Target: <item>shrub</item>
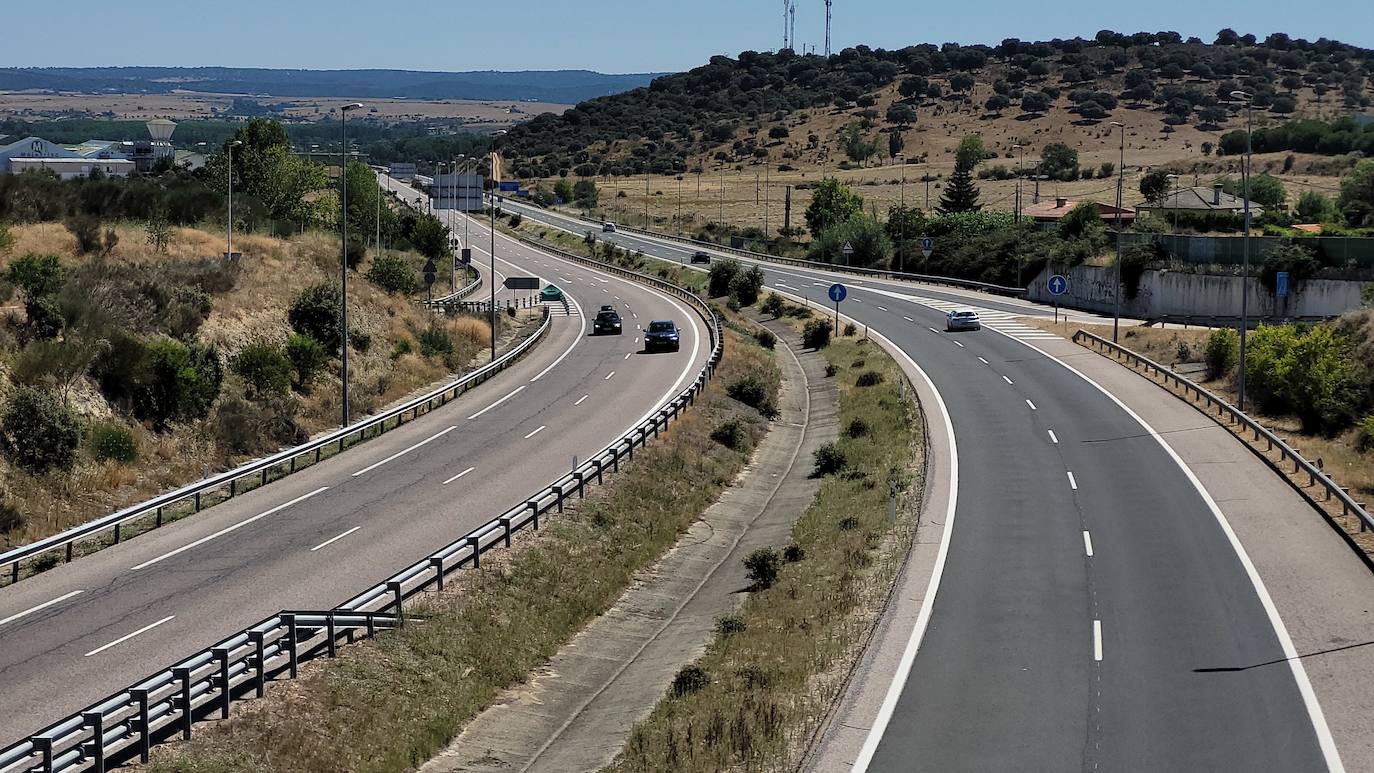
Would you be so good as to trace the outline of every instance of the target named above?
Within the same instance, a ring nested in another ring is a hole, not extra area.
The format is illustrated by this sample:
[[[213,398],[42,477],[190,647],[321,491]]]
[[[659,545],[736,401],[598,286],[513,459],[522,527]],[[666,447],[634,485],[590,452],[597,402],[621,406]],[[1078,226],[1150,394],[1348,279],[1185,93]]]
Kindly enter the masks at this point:
[[[418,290],[420,282],[417,273],[409,263],[401,257],[395,254],[378,256],[373,262],[366,275],[367,279],[389,293],[396,294],[410,294]]]
[[[1204,357],[1208,379],[1214,380],[1230,373],[1238,363],[1238,347],[1239,337],[1235,330],[1228,328],[1221,328],[1213,331],[1209,336],[1205,345]]]
[[[1361,386],[1362,374],[1349,339],[1329,326],[1319,325],[1301,332],[1292,325],[1262,326],[1252,336],[1247,351],[1247,387],[1261,408],[1270,413],[1290,412],[1298,417],[1305,433],[1334,434],[1352,425],[1363,402]]]
[[[857,335],[857,327],[852,323],[846,323],[843,329],[843,335],[846,337],[853,337]]]
[[[8,535],[12,533],[20,530],[25,526],[26,520],[21,512],[14,506],[7,502],[0,502],[0,534]]]
[[[295,423],[296,401],[291,395],[268,394],[263,399],[251,401],[236,395],[227,398],[215,409],[214,432],[221,445],[231,453],[242,454],[256,454],[273,450],[278,447],[304,441],[308,435]]]
[[[285,347],[285,356],[294,370],[296,387],[305,389],[328,362],[329,356],[322,345],[313,338],[296,333],[290,336]]]
[[[753,590],[764,590],[770,588],[776,580],[780,563],[780,557],[776,550],[770,547],[763,547],[753,551],[742,560],[746,571],[746,577],[753,582]]]
[[[777,319],[781,317],[785,310],[785,302],[781,295],[771,292],[761,306],[762,311],[770,315],[773,319]]]
[[[813,320],[805,324],[803,332],[803,345],[808,348],[817,349],[823,348],[829,345],[832,329],[830,320]]]
[[[403,337],[396,341],[393,345],[392,351],[390,357],[394,360],[413,352],[413,347],[410,339]]]
[[[285,394],[291,386],[292,363],[281,351],[271,344],[264,341],[256,341],[245,346],[231,361],[231,369],[244,380],[250,395],[264,395],[270,393]]]
[[[805,551],[800,545],[792,544],[785,548],[782,555],[783,559],[786,563],[797,563],[801,561],[805,558]]]
[[[74,414],[52,395],[31,387],[20,386],[13,391],[0,418],[0,445],[11,462],[33,474],[41,474],[55,468],[65,470],[73,466],[81,436]]]
[[[838,473],[844,469],[847,463],[846,457],[843,450],[834,442],[824,444],[814,452],[814,459],[813,476],[818,477]]]
[[[759,345],[765,349],[774,350],[776,343],[776,337],[771,331],[765,330],[756,331],[755,337]]]
[[[113,461],[123,464],[131,464],[137,461],[139,453],[136,440],[132,432],[125,427],[112,423],[100,423],[92,425],[89,434],[89,447],[94,458],[98,461]]]
[[[328,283],[321,283],[303,290],[293,301],[288,311],[288,320],[293,330],[319,341],[329,352],[337,351],[341,344],[340,324],[342,297],[339,286]]]
[[[727,259],[712,262],[708,274],[708,297],[722,297],[730,293],[732,284],[735,278],[741,271],[741,266],[739,262],[733,259]]]
[[[519,228],[523,221],[523,216],[519,213],[511,213],[509,220],[510,226],[513,228]]]
[[[751,306],[758,302],[758,297],[764,285],[765,279],[761,270],[757,266],[753,266],[748,269],[740,271],[731,281],[730,286],[731,297],[742,307]]]
[[[217,352],[213,346],[188,345],[170,338],[159,339],[147,343],[126,334],[112,336],[111,344],[96,361],[94,369],[102,390],[108,399],[128,405],[138,419],[151,421],[159,427],[174,419],[196,419],[205,417],[219,392],[223,375]]]
[[[688,665],[681,668],[675,676],[671,686],[671,692],[676,697],[682,697],[696,692],[708,686],[710,682],[709,676],[705,670],[695,665]]]
[[[711,438],[716,442],[730,449],[739,450],[745,447],[749,441],[748,433],[743,423],[737,418],[731,418],[712,431]]]
[[[4,223],[0,222],[0,253],[7,252],[12,246],[15,240],[8,228]]]
[[[1356,440],[1356,444],[1359,451],[1363,453],[1367,453],[1374,450],[1374,415],[1365,417],[1358,425]]]
[[[351,347],[356,351],[362,353],[366,353],[370,348],[372,341],[372,336],[365,331],[354,329],[349,332],[349,339]]]
[[[101,251],[101,223],[97,217],[83,215],[69,218],[66,222],[67,229],[77,241],[77,253],[84,255]]]
[[[29,300],[54,294],[61,288],[64,280],[64,273],[56,255],[39,255],[29,254],[13,260],[7,268],[6,277],[10,283],[21,289]]]
[[[27,321],[24,327],[24,335],[26,339],[44,341],[53,339],[60,335],[66,322],[56,300],[51,296],[43,296],[27,300],[25,307]]]
[[[744,632],[747,628],[745,620],[741,617],[737,615],[724,615],[716,621],[716,631],[718,636],[724,637],[733,635]],[[3,531],[3,524],[0,522],[0,531]]]
[[[345,256],[348,269],[356,271],[358,267],[366,256],[366,243],[362,238],[352,237],[349,240]]]
[[[454,353],[454,344],[447,331],[435,321],[426,329],[420,332],[417,336],[421,354],[426,357],[446,357]]]
[[[826,377],[834,377],[837,373],[837,367],[832,363],[828,363],[825,368],[825,373]]]
[[[845,431],[846,436],[853,438],[859,438],[867,436],[871,433],[871,427],[863,418],[855,418],[850,422]]]
[[[753,375],[748,375],[740,378],[728,385],[726,394],[744,404],[762,411],[764,406],[771,401],[767,385],[759,378]]]
[[[868,387],[877,385],[883,383],[884,377],[882,373],[875,371],[866,371],[860,374],[856,381],[856,386],[861,387]]]

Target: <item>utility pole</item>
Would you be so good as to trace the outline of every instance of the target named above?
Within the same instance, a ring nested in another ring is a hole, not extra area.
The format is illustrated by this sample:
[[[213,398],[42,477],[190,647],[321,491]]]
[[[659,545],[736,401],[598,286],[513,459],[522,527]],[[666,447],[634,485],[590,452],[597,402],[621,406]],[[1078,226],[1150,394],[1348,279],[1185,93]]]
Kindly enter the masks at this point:
[[[1245,407],[1246,383],[1246,350],[1248,327],[1248,296],[1250,271],[1249,248],[1251,226],[1250,187],[1252,148],[1252,127],[1253,95],[1240,91],[1232,91],[1231,96],[1245,103],[1247,114],[1247,142],[1245,162],[1243,166],[1244,222],[1240,343],[1238,377],[1238,409],[1243,411]]]
[[[1022,200],[1022,184],[1024,168],[1024,146],[1020,144],[1016,144],[1012,146],[1019,151],[1018,171],[1015,192],[1014,217],[1014,223],[1019,225],[1021,216]]]
[[[650,209],[650,183],[649,172],[647,170],[645,176],[645,189],[646,193],[645,208],[645,230],[650,230],[650,217],[649,213]]]
[[[771,164],[765,162],[765,179],[763,195],[764,197],[763,203],[764,219],[764,231],[765,241],[769,238],[770,233],[769,202],[769,192],[770,182]]]
[[[346,120],[348,112],[364,107],[360,102],[342,106],[340,111],[341,123],[340,183],[341,187],[341,210],[340,215],[341,237],[341,318],[340,322],[341,348],[342,426],[347,427],[350,423],[348,358],[349,348],[348,309],[348,263],[347,259],[348,243],[347,178],[347,145]]]
[[[1115,220],[1116,239],[1115,284],[1114,299],[1113,343],[1118,343],[1122,286],[1122,246],[1121,211],[1123,203],[1124,189],[1124,163],[1125,125],[1119,122],[1112,122],[1112,125],[1119,128],[1121,133],[1121,147],[1118,172],[1118,179]]]
[[[719,202],[719,213],[718,218],[720,227],[724,228],[725,222],[723,214],[723,210],[725,186],[725,168],[722,163],[721,170],[721,180]]]
[[[242,141],[234,140],[228,143],[228,205],[227,228],[227,243],[225,261],[232,261],[233,257],[232,241],[233,227],[233,148],[242,145]]]

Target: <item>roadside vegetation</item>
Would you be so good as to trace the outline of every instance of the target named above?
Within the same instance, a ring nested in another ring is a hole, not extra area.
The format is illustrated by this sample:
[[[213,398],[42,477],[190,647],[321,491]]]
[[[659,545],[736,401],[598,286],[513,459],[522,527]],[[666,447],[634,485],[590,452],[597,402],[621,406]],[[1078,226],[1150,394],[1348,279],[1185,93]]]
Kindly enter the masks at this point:
[[[852,332],[829,339],[829,322],[824,323],[828,343],[821,347],[839,388],[841,436],[816,451],[813,474],[823,479],[815,500],[793,528],[789,546],[756,550],[744,561],[753,586],[740,612],[717,620],[715,639],[701,658],[683,668],[649,718],[638,724],[610,771],[619,772],[793,769],[840,691],[896,576],[914,534],[914,509],[921,499],[922,418],[902,387],[904,376],[889,355]],[[772,296],[765,298],[763,316],[784,319],[799,331],[818,324],[807,311]],[[897,489],[900,517],[891,521],[888,511],[889,484]]]
[[[759,411],[729,396],[729,386],[743,382],[759,385],[761,401],[776,403],[779,374],[770,354],[734,331],[727,331],[726,356],[703,396],[668,433],[639,452],[623,471],[562,514],[548,518],[541,531],[521,533],[512,551],[494,551],[483,558],[482,569],[454,577],[447,590],[412,611],[417,623],[343,650],[337,661],[310,663],[296,682],[273,685],[266,699],[246,705],[235,718],[200,729],[193,743],[160,749],[152,771],[219,770],[342,771],[411,769],[429,758],[504,689],[522,681],[588,622],[613,604],[641,570],[670,548],[743,468],[768,423]]]

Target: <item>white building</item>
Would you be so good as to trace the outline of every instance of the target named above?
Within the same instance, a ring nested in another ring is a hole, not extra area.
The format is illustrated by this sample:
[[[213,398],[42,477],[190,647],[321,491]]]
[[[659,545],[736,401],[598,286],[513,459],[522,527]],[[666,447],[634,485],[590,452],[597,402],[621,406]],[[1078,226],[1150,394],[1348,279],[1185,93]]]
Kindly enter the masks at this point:
[[[17,174],[33,170],[46,170],[54,172],[63,179],[88,176],[96,169],[109,176],[123,177],[134,171],[136,164],[118,150],[118,143],[89,143],[74,149],[55,144],[38,137],[28,137],[0,147],[0,174],[12,173]]]

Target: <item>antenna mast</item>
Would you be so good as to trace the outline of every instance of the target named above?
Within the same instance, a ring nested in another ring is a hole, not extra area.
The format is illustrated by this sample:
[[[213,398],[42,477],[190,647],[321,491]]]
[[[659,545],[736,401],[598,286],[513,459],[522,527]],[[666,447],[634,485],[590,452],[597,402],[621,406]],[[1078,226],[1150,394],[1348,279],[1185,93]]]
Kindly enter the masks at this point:
[[[825,26],[825,55],[828,59],[831,55],[831,34],[832,4],[833,0],[825,0],[826,11]]]
[[[791,40],[789,24],[789,17],[792,6],[792,0],[783,0],[783,29],[784,35],[782,49],[785,50],[791,46]]]
[[[794,49],[796,45],[795,28],[796,6],[794,2],[789,9],[790,21],[790,30],[789,37],[790,39],[789,46]]]

